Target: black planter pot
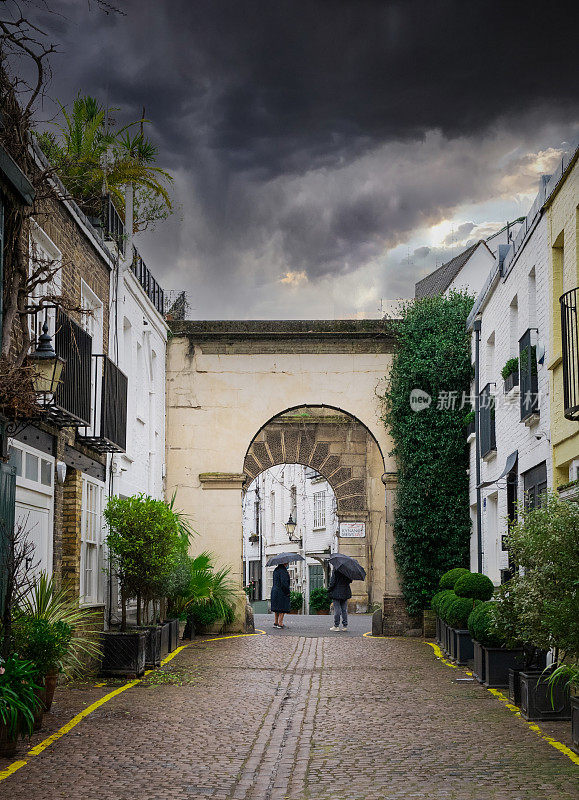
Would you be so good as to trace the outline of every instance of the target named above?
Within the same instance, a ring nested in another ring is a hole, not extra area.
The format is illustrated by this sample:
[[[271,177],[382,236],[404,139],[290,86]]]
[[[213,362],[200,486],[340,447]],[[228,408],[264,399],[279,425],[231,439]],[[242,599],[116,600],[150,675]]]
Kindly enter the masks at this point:
[[[187,617],[187,618],[183,633],[182,640],[190,640],[194,638],[196,632],[195,627],[194,618],[191,616]]]
[[[455,639],[455,659],[458,665],[466,665],[469,660],[473,659],[473,642],[468,629],[457,629],[454,631]]]
[[[552,691],[548,683],[548,676],[538,671],[534,672],[528,672],[520,671],[520,688],[521,698],[520,709],[522,717],[528,721],[555,720],[571,720],[571,707],[568,687],[562,682],[555,684]]]
[[[145,672],[145,664],[147,633],[143,630],[121,631],[107,631],[102,633],[102,648],[103,654],[101,668],[101,674],[110,675],[140,677]]]
[[[456,660],[456,630],[449,626],[449,656],[452,660]]]
[[[486,677],[484,653],[482,645],[478,642],[473,640],[473,673],[475,677],[480,683],[484,683]]]
[[[520,678],[520,672],[523,670],[510,668],[509,671],[509,699],[511,703],[520,708],[521,701]]]
[[[519,708],[521,704],[520,675],[521,671],[532,672],[542,672],[546,666],[546,662],[547,652],[533,648],[530,659],[527,652],[525,652],[525,663],[523,668],[509,669],[509,698],[511,702]]]
[[[165,621],[169,626],[169,653],[174,651],[178,645],[179,635],[179,621],[178,617],[173,619]]]
[[[475,423],[476,422],[472,421],[466,425],[466,438],[468,439],[469,436],[475,433]]]
[[[571,710],[572,732],[572,745],[575,752],[579,754],[579,696],[573,696],[571,699]]]
[[[159,625],[161,632],[161,640],[160,651],[161,659],[168,655],[169,651],[170,634],[170,630],[171,622],[164,622]]]
[[[505,393],[510,392],[514,387],[519,385],[519,376],[518,371],[509,375],[504,380],[504,389]]]
[[[449,627],[445,621],[441,621],[442,635],[442,648],[444,652],[448,655],[450,646]]]
[[[144,631],[146,635],[145,664],[145,668],[154,668],[160,666],[162,657],[161,654],[161,647],[162,631],[159,625],[143,627],[137,629]]]
[[[442,622],[438,616],[436,618],[436,641],[439,646],[442,644]]]
[[[485,676],[484,685],[488,688],[493,688],[504,689],[509,687],[509,669],[521,669],[523,666],[523,649],[512,649],[483,647],[485,663]]]

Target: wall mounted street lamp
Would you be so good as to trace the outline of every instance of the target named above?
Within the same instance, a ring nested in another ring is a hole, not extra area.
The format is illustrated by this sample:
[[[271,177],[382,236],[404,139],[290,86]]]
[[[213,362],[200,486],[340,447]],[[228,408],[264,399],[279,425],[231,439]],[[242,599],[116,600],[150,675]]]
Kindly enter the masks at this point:
[[[44,404],[50,401],[57,391],[61,381],[62,371],[65,363],[64,359],[55,353],[52,343],[52,338],[48,332],[48,324],[45,318],[37,345],[33,353],[29,357],[33,370],[32,380],[34,392],[42,399]]]
[[[285,525],[287,534],[290,542],[299,543],[301,546],[302,541],[301,537],[295,537],[294,539],[294,534],[297,523],[293,519],[291,512],[289,518]]]

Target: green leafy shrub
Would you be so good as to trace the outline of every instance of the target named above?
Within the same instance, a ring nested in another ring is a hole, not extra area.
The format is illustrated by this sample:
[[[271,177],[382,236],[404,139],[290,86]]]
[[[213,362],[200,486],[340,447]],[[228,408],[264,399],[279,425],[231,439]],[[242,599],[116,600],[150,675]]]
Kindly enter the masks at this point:
[[[445,621],[453,628],[458,629],[466,629],[468,622],[468,618],[473,610],[474,604],[481,602],[468,598],[460,597],[456,597],[449,601],[446,607],[446,617]]]
[[[442,619],[440,607],[444,599],[448,597],[449,595],[453,595],[455,593],[450,589],[446,589],[436,593],[433,597],[431,602],[431,606],[434,612]]]
[[[471,528],[468,492],[468,456],[464,441],[464,411],[457,402],[438,407],[438,399],[470,393],[471,367],[471,347],[465,323],[474,299],[464,294],[451,293],[449,297],[431,297],[409,302],[401,309],[403,319],[393,324],[398,344],[385,392],[383,420],[391,433],[398,466],[397,509],[395,521],[395,556],[408,612],[416,615],[429,606],[442,574],[454,566],[468,563]],[[430,405],[414,412],[410,403],[411,393],[418,388],[432,398]]]
[[[519,364],[518,357],[514,357],[509,359],[508,359],[501,371],[501,375],[504,381],[512,374],[518,373]]]
[[[196,628],[208,627],[221,620],[226,624],[230,624],[234,618],[233,610],[230,606],[224,609],[222,605],[212,601],[204,603],[195,603],[190,606],[189,611],[190,616],[193,618]]]
[[[328,591],[325,587],[322,587],[311,590],[310,594],[310,610],[316,612],[318,611],[329,610],[332,601],[328,593]]]
[[[464,423],[465,427],[469,425],[470,424],[475,422],[475,412],[476,411],[472,410],[465,415],[464,419]]]
[[[473,609],[468,618],[468,628],[472,638],[484,646],[489,647],[500,647],[504,646],[504,642],[496,630],[494,609],[495,603],[487,601],[482,602]]]
[[[451,590],[447,590],[446,597],[442,598],[438,605],[440,614],[439,615],[443,621],[448,622],[448,613],[451,605],[457,598],[456,594]]]
[[[491,580],[486,575],[479,573],[470,573],[461,576],[455,583],[454,590],[458,597],[476,599],[486,601],[492,598],[494,591],[494,586]]]
[[[51,622],[45,619],[25,616],[19,616],[16,620],[14,626],[14,643],[16,651],[23,660],[34,663],[36,670],[35,677],[38,682],[42,682],[44,676],[53,671],[62,671],[64,661],[71,645],[72,627],[62,620]]]
[[[303,595],[301,592],[292,590],[290,593],[290,611],[301,611],[303,606]]]
[[[471,573],[467,568],[458,567],[449,570],[442,575],[439,581],[439,588],[442,590],[454,590],[454,587],[458,579],[462,576]]]
[[[13,740],[17,738],[20,733],[23,737],[32,733],[34,721],[34,712],[40,706],[40,701],[34,690],[40,688],[40,684],[36,682],[37,667],[33,662],[24,660],[13,654],[5,660],[0,659],[0,721],[6,726],[9,738]]]

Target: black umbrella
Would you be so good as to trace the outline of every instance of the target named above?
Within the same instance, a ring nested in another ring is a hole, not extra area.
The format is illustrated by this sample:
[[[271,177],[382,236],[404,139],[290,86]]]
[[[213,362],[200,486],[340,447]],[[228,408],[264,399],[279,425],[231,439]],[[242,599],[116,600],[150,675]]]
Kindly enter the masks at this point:
[[[293,562],[301,561],[305,561],[304,557],[297,553],[284,552],[276,555],[269,559],[266,566],[275,566],[281,564],[287,564]]]
[[[340,553],[334,553],[328,559],[329,563],[331,563],[335,570],[340,572],[352,580],[364,580],[366,576],[364,568],[360,565],[358,561],[351,557]]]

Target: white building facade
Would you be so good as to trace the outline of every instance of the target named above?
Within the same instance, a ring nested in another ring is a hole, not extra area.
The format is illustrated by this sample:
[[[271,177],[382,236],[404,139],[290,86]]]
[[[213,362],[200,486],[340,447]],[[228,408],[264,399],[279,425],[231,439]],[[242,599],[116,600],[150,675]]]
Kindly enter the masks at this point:
[[[476,337],[479,336],[479,447],[474,432],[468,435],[470,451],[469,493],[473,534],[471,540],[471,570],[485,572],[497,586],[509,578],[511,571],[505,537],[508,530],[508,522],[516,518],[518,503],[537,504],[543,491],[552,485],[552,465],[550,439],[549,378],[547,367],[550,349],[549,332],[549,262],[547,221],[541,210],[545,192],[543,188],[512,244],[497,248],[495,260],[482,291],[478,296],[468,321],[473,343],[473,363],[476,359]],[[471,395],[475,394],[476,388],[473,382]]]
[[[310,591],[326,584],[324,557],[338,550],[337,541],[338,524],[335,495],[328,482],[313,469],[297,464],[283,464],[271,468],[261,473],[249,486],[243,498],[243,541],[244,585],[250,588],[250,600],[267,600],[271,594],[273,567],[266,567],[269,557],[281,552],[297,552],[307,560],[289,565],[292,590],[300,591],[304,596],[304,609],[308,613]],[[290,542],[285,524],[291,516],[297,526]]]

